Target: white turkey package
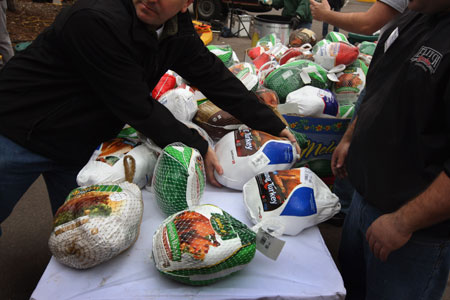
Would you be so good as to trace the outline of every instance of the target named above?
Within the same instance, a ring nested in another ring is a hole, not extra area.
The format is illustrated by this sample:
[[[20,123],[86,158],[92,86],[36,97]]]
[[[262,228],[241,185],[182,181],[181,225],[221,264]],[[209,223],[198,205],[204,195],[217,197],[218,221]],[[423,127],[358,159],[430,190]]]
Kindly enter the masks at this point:
[[[126,157],[131,157],[134,161],[134,166],[132,172],[134,177],[133,182],[142,188],[149,182],[153,173],[157,158],[157,154],[146,146],[140,142],[122,138],[116,138],[109,141],[102,143],[94,152],[89,161],[80,171],[77,176],[77,182],[79,186],[84,186],[108,182],[121,182],[125,181],[126,176],[124,164]]]
[[[218,182],[225,186],[233,189],[242,190],[243,185],[253,177],[262,172],[266,172],[291,168],[299,156],[294,145],[288,140],[278,137],[273,136],[264,132],[250,129],[240,129],[229,133],[219,140],[215,147],[215,151],[220,164],[223,169],[223,174],[219,175],[216,171],[214,174]]]
[[[60,263],[76,269],[85,269],[95,266],[112,258],[129,248],[138,238],[143,211],[142,193],[137,185],[127,182],[117,184],[106,184],[81,187],[73,190],[67,197],[65,202],[57,211],[54,218],[54,229],[50,236],[48,244],[51,252]]]
[[[282,104],[289,107],[289,104],[291,108],[290,112],[298,114],[309,117],[336,117],[339,113],[339,104],[335,96],[328,90],[324,90],[316,87],[310,86],[305,86],[288,94],[286,100],[286,104]]]
[[[315,174],[309,168],[296,168],[296,169],[267,172],[259,174],[250,180],[244,185],[243,190],[244,201],[248,216],[255,225],[261,222],[269,222],[273,221],[282,224],[283,230],[283,234],[290,235],[296,235],[305,229],[314,226],[331,218],[340,211],[340,207],[339,198],[331,192],[327,185]]]

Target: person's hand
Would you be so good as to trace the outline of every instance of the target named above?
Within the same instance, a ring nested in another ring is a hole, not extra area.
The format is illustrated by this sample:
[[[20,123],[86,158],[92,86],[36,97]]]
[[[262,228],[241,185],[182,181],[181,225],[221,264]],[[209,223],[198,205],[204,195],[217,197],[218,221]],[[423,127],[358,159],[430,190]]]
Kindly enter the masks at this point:
[[[331,163],[331,168],[333,173],[336,177],[341,179],[347,177],[347,175],[346,164],[345,164],[348,153],[349,148],[350,146],[350,142],[343,139],[341,141],[333,152],[332,154]]]
[[[223,170],[219,162],[215,152],[211,147],[208,147],[208,150],[205,156],[204,161],[206,176],[207,180],[213,185],[218,187],[222,187],[222,186],[216,179],[214,175],[214,169],[219,175],[223,175]]]
[[[318,2],[314,0],[310,0],[310,8],[311,14],[314,19],[318,21],[324,21],[324,18],[326,14],[330,11],[331,11],[331,8],[327,0],[322,0],[322,2]]]
[[[286,128],[282,130],[279,135],[280,137],[284,137],[288,139],[296,148],[296,150],[299,156],[301,154],[301,150],[294,135],[289,131],[290,130]]]
[[[292,30],[296,30],[298,27],[301,21],[298,15],[297,15],[293,17],[292,17],[290,21],[290,26]]]
[[[391,252],[400,248],[411,238],[412,232],[406,229],[396,212],[387,214],[381,216],[373,222],[366,232],[366,238],[369,244],[371,250],[375,257],[376,257],[382,261],[386,261]]]

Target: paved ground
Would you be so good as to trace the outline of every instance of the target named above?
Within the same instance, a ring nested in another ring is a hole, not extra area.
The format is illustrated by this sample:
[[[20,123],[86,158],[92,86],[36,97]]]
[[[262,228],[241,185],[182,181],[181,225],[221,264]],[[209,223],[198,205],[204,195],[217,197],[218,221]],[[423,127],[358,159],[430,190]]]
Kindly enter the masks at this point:
[[[44,181],[40,177],[27,192],[16,207],[11,216],[2,224],[3,235],[0,239],[0,299],[28,299],[42,274],[50,258],[50,254],[47,245],[48,238],[51,231],[52,218]],[[326,243],[332,255],[336,258],[341,233],[341,229],[327,224],[319,226]],[[222,38],[215,34],[214,44],[230,44],[242,61],[244,56],[244,50],[250,46],[250,40],[246,38]],[[350,0],[343,11],[363,11],[369,8],[371,3],[358,2],[354,0]],[[313,22],[313,29],[320,37],[321,29],[321,23]],[[448,284],[443,300],[450,300],[450,284]],[[272,14],[277,12],[273,10]]]

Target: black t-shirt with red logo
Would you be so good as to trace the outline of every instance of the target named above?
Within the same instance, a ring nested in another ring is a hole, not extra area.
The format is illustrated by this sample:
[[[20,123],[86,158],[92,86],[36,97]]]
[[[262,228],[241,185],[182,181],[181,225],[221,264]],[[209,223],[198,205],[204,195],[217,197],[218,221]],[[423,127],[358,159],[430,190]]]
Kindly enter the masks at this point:
[[[426,15],[415,12],[407,12],[399,18],[395,24],[388,29],[381,39],[372,60],[367,78],[366,93],[360,109],[347,161],[350,179],[357,191],[361,193],[368,202],[383,212],[392,212],[427,189],[434,179],[443,171],[450,177],[450,39],[444,37],[450,36],[450,13],[435,15]],[[450,236],[450,219],[430,229],[442,235]]]

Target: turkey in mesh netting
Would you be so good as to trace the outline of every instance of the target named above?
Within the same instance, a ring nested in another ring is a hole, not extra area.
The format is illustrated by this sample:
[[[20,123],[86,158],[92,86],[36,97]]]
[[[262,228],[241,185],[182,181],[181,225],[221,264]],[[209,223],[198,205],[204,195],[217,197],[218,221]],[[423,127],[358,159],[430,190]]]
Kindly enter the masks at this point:
[[[84,269],[93,267],[114,257],[132,246],[138,237],[143,211],[142,193],[137,185],[127,182],[118,184],[106,184],[81,187],[73,190],[68,196],[64,204],[59,208],[54,217],[54,227],[48,243],[51,252],[60,263],[76,269]]]
[[[156,268],[163,274],[172,279],[191,285],[206,285],[220,280],[244,268],[253,259],[256,249],[256,234],[245,225],[218,207],[211,205],[201,205],[177,213],[167,218],[155,233],[153,237],[153,245],[152,254]]]
[[[203,194],[206,179],[205,174],[203,159],[198,150],[184,145],[180,143],[175,143],[165,147],[159,157],[155,169],[152,183],[152,187],[158,204],[161,209],[165,214],[169,215],[199,204],[201,198]]]

